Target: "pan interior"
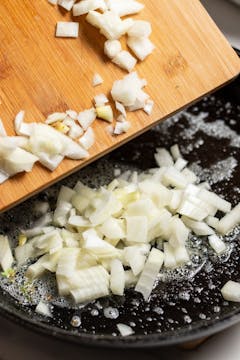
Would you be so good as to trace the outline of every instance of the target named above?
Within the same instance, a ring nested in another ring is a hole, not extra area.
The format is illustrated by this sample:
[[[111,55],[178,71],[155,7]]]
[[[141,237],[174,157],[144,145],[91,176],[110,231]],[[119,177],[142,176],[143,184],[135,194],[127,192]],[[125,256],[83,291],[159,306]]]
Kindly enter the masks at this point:
[[[188,330],[215,322],[229,314],[238,313],[240,306],[226,301],[221,296],[220,289],[228,279],[240,281],[239,252],[240,229],[236,228],[225,240],[229,248],[224,255],[217,257],[209,247],[205,237],[192,237],[189,242],[192,264],[174,271],[162,271],[157,284],[148,303],[144,302],[141,295],[128,289],[123,297],[114,296],[103,298],[86,305],[76,306],[68,299],[60,299],[57,294],[54,277],[49,275],[35,282],[33,286],[25,283],[24,276],[24,268],[17,274],[15,282],[0,276],[0,307],[9,307],[16,317],[20,315],[37,323],[41,323],[50,328],[59,328],[76,335],[87,334],[106,334],[114,339],[118,334],[116,324],[121,323],[131,326],[136,335],[159,334],[171,333],[175,336],[180,330]],[[202,181],[208,181],[211,185],[212,189],[235,205],[240,201],[240,170],[239,166],[240,154],[240,106],[235,103],[227,101],[221,93],[206,98],[194,106],[159,125],[147,133],[117,150],[111,154],[73,175],[6,213],[0,216],[0,232],[9,236],[14,246],[20,229],[28,228],[35,219],[33,208],[36,201],[48,200],[54,209],[56,196],[61,185],[73,186],[79,180],[92,187],[98,187],[109,182],[114,178],[114,169],[144,171],[155,166],[154,153],[156,147],[169,147],[174,144],[178,143],[184,158],[189,161],[190,166],[198,175]],[[40,316],[33,310],[40,299],[49,301],[53,308],[53,319],[48,319]],[[71,324],[71,318],[76,315],[80,318],[81,325],[75,329]]]

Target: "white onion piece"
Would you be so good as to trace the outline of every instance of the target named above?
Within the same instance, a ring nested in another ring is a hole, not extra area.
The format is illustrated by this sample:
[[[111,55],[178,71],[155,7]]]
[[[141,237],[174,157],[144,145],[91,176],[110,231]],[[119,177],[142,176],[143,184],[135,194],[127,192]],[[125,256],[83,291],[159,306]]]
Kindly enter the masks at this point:
[[[70,109],[66,111],[66,113],[71,119],[76,120],[77,120],[78,113],[75,111]]]
[[[68,216],[72,207],[72,205],[68,202],[64,201],[60,201],[58,205],[54,212],[53,222],[57,225],[62,227],[66,225],[67,223]]]
[[[127,41],[127,44],[130,49],[131,49],[138,59],[142,61],[146,59],[146,57],[150,55],[153,51],[155,48],[155,47],[151,41],[147,38],[141,38],[133,37],[129,37]]]
[[[112,107],[109,105],[105,105],[96,108],[97,117],[100,119],[104,120],[108,122],[112,122],[113,120],[113,114]]]
[[[183,173],[181,174],[185,177],[186,181],[190,184],[194,184],[197,180],[197,176],[189,169],[187,168],[184,168],[181,173]]]
[[[21,131],[20,130],[24,119],[25,113],[22,109],[16,116],[14,121],[14,125],[15,131],[17,135],[22,135]]]
[[[209,214],[208,211],[198,206],[187,200],[183,200],[181,204],[177,210],[178,213],[194,220],[201,221],[206,218]]]
[[[112,62],[121,68],[128,71],[129,72],[131,72],[135,66],[137,62],[137,61],[128,51],[122,50],[112,59]]]
[[[28,140],[26,137],[20,136],[5,136],[1,138],[0,139],[0,147],[11,147],[12,149],[12,150],[17,147],[26,148],[28,144]]]
[[[218,229],[219,225],[219,219],[215,217],[211,216],[208,216],[205,220],[206,223],[211,227],[215,229]]]
[[[12,254],[12,252],[10,246],[9,241],[7,236],[0,235],[0,264],[3,271],[6,271],[11,268],[12,265],[14,260]]]
[[[143,108],[143,109],[148,115],[152,115],[151,114],[153,110],[154,105],[154,101],[150,99],[148,99],[145,104]]]
[[[104,82],[102,77],[99,75],[101,74],[95,73],[93,77],[92,84],[94,87],[95,87],[102,84]]]
[[[137,13],[141,11],[144,7],[144,5],[134,0],[120,0],[122,1],[116,0],[107,0],[107,2],[108,8],[120,16],[120,17]]]
[[[109,102],[109,101],[105,94],[99,94],[95,96],[94,95],[94,100],[96,107],[103,106],[107,103]]]
[[[48,2],[52,5],[56,5],[58,1],[59,0],[48,0]]]
[[[49,125],[54,123],[58,121],[63,121],[66,117],[67,116],[66,113],[62,113],[56,112],[51,114],[47,117],[47,118],[45,122],[45,123]]]
[[[120,260],[116,259],[113,259],[111,263],[110,282],[110,288],[113,294],[116,295],[122,296],[124,292],[125,284],[125,278],[124,269],[122,264]]]
[[[131,37],[135,37],[139,38],[146,37],[144,38],[149,37],[152,31],[151,23],[147,21],[146,21],[139,20],[135,21],[133,25],[128,31],[128,36]]]
[[[184,188],[188,185],[188,183],[184,175],[173,166],[169,166],[163,175],[164,184],[168,186],[170,185],[179,189],[183,189]]]
[[[198,187],[202,189],[211,190],[211,187],[209,183],[205,181],[205,182],[200,183],[198,186]]]
[[[78,16],[86,14],[90,13],[88,12],[90,11],[100,9],[100,10],[105,11],[107,10],[107,7],[104,1],[105,0],[82,0],[73,6],[73,16]]]
[[[72,226],[81,227],[89,227],[90,225],[89,221],[85,218],[81,216],[75,215],[71,215],[68,220],[68,224]]]
[[[99,28],[101,27],[101,14],[99,12],[92,10],[93,11],[89,11],[87,16],[86,17],[87,22],[88,22],[93,26]]]
[[[233,281],[229,280],[222,288],[221,291],[223,297],[226,301],[239,302],[240,302],[240,283],[238,282]]]
[[[129,326],[125,324],[119,323],[118,325],[117,323],[117,328],[121,336],[125,337],[128,336],[133,335],[135,333],[133,329]]]
[[[90,127],[89,127],[83,136],[79,139],[79,143],[87,150],[91,148],[95,142],[95,135],[93,129]]]
[[[165,242],[164,243],[164,264],[165,268],[171,268],[169,269],[176,268],[177,266],[177,265],[175,257],[174,250],[171,246],[171,245]]]
[[[61,188],[58,195],[57,202],[57,206],[63,201],[68,202],[70,203],[73,197],[76,193],[76,191],[66,186],[61,186]]]
[[[227,248],[225,243],[216,235],[212,235],[208,237],[209,243],[210,245],[214,250],[217,254],[219,254],[223,253],[226,249]]]
[[[208,226],[205,222],[200,222],[192,220],[186,217],[182,217],[182,219],[186,226],[192,230],[196,235],[201,236],[213,235],[214,233],[213,229]]]
[[[126,237],[126,233],[124,224],[124,220],[118,219],[111,217],[110,217],[101,225],[100,229],[104,236],[105,236],[110,239],[116,239],[118,240],[123,239]]]
[[[80,112],[77,119],[80,124],[84,130],[84,131],[88,130],[86,129],[92,125],[92,124],[96,119],[96,112],[94,108],[93,108]]]
[[[113,246],[109,243],[103,240],[98,236],[97,232],[93,229],[90,229],[83,232],[82,235],[84,241],[83,242],[83,248],[87,250],[92,253],[96,254],[100,257],[108,257],[112,258],[117,256],[118,254],[118,250]]]
[[[45,153],[40,153],[38,154],[39,158],[39,161],[43,166],[47,168],[51,171],[54,171],[59,165],[63,160],[64,158],[64,156],[60,155],[53,155],[51,156]]]
[[[179,147],[176,143],[175,145],[173,145],[170,149],[171,154],[174,160],[175,161],[176,161],[180,158],[182,157],[180,151]]]
[[[122,80],[118,80],[114,82],[111,92],[113,99],[121,103],[125,106],[129,106],[134,105],[141,90],[143,86],[141,79],[138,76],[136,72],[133,72],[128,75],[125,76]]]
[[[149,244],[145,244],[143,245],[139,245],[126,247],[124,248],[124,252],[123,259],[124,257],[124,262],[130,266],[134,275],[135,276],[139,275],[142,271],[143,270],[146,259],[146,257],[149,252],[150,248]]]
[[[58,2],[57,2],[59,6],[63,7],[65,10],[69,11],[71,10],[73,6],[76,1],[77,0],[58,0]]]
[[[115,12],[111,11],[107,11],[102,14],[98,14],[101,15],[97,17],[95,26],[99,27],[100,29],[100,33],[105,36],[108,40],[118,40],[121,36],[125,34],[132,25],[134,20],[130,19],[122,20],[121,19]],[[93,11],[88,13],[87,20],[88,22],[90,16],[90,22]]]
[[[181,158],[180,158],[175,162],[174,166],[177,170],[181,171],[186,167],[188,162],[185,160]]]
[[[219,224],[217,229],[220,233],[225,235],[226,234],[231,231],[234,227],[240,223],[240,204],[239,204],[236,206],[227,214],[219,221]]]
[[[0,158],[0,168],[2,172],[7,174],[10,176],[12,176],[18,173],[23,172],[29,172],[32,170],[34,163],[40,159],[36,156],[18,147],[16,147],[8,152],[3,158]]]
[[[75,289],[70,291],[73,298],[76,303],[82,303],[88,301],[94,300],[101,297],[109,295],[108,284],[109,286],[109,276],[106,270],[101,266],[96,266],[92,267],[78,271],[76,279],[77,281],[75,287],[78,283],[78,285]],[[70,286],[71,288],[71,283]]]
[[[0,117],[0,136],[4,137],[8,135],[7,134],[5,128],[3,124],[3,122]]]
[[[126,118],[127,114],[126,116],[126,112],[125,108],[120,102],[116,101],[115,102],[115,106],[118,111]]]
[[[202,189],[199,194],[199,198],[208,203],[212,205],[222,212],[227,213],[231,210],[231,203],[221,198],[221,197],[214,193],[204,189]]]
[[[130,129],[131,125],[128,121],[120,121],[122,122],[117,121],[114,129],[114,133],[115,135],[119,135],[123,133],[125,133]]]
[[[172,157],[168,151],[164,148],[158,148],[157,151],[158,152],[154,155],[155,157],[156,162],[159,167],[169,167],[174,165],[174,163]]]
[[[180,246],[184,246],[188,238],[190,230],[189,232],[189,230],[184,224],[182,220],[177,217],[173,217],[171,220],[170,225],[171,230],[171,235],[169,240],[169,244],[171,245],[173,249],[178,247]]]
[[[75,123],[76,122],[72,119],[66,120],[65,118],[64,123],[68,126],[69,126],[68,136],[72,138],[73,139],[79,138],[83,133],[83,131],[82,127],[81,127]]]
[[[79,23],[77,22],[57,22],[56,31],[56,37],[66,37],[77,38],[79,33]]]
[[[181,190],[170,190],[171,198],[168,204],[168,208],[169,207],[171,211],[176,212],[176,211],[180,205],[182,200],[183,195],[183,191]]]
[[[164,259],[164,255],[160,250],[153,248],[151,251],[145,264],[142,272],[138,281],[136,285],[135,290],[141,293],[146,301],[147,301],[152,291],[155,282],[161,268],[163,264]]]
[[[127,216],[126,219],[127,229],[127,233],[126,237],[128,242],[146,243],[147,241],[148,221],[148,220],[146,216]]]
[[[43,303],[45,302],[40,301],[36,307],[35,310],[35,312],[41,315],[48,317],[52,317],[52,314],[50,309],[49,304]]]
[[[107,40],[104,44],[104,54],[111,59],[115,58],[117,55],[122,49],[122,47],[120,41],[116,40]]]

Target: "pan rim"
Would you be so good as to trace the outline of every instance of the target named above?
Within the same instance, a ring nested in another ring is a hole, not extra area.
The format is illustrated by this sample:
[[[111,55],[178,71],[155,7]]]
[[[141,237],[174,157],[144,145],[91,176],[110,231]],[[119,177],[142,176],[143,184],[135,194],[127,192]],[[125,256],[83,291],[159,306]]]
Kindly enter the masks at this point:
[[[174,346],[179,344],[191,342],[203,338],[207,338],[232,326],[240,322],[240,308],[227,313],[218,320],[214,319],[207,321],[198,322],[187,327],[174,331],[144,335],[135,335],[127,337],[105,335],[78,333],[71,333],[67,330],[48,325],[42,322],[37,322],[23,315],[19,314],[17,315],[6,307],[0,304],[0,316],[19,326],[21,326],[40,335],[47,336],[59,341],[63,340],[69,343],[74,343],[80,346],[95,348],[107,348],[111,349],[118,348],[146,348]],[[176,331],[178,331],[177,336],[171,336],[171,333],[176,335]]]

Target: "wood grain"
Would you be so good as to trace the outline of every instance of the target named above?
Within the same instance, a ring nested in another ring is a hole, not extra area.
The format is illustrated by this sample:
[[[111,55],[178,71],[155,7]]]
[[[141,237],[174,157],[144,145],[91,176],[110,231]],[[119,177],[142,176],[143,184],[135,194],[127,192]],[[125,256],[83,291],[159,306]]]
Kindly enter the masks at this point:
[[[151,21],[153,28],[152,40],[157,48],[152,56],[136,67],[141,77],[148,79],[147,91],[156,103],[151,117],[140,111],[130,114],[129,119],[132,124],[131,130],[125,135],[113,138],[106,131],[106,123],[97,120],[94,125],[97,140],[90,152],[90,157],[84,161],[75,161],[65,160],[53,174],[38,164],[30,174],[21,174],[0,185],[0,212],[5,210],[69,174],[77,170],[125,142],[145,131],[150,127],[236,77],[240,70],[240,61],[226,40],[198,0],[142,0],[145,5],[145,10],[134,18],[141,18]],[[0,5],[0,116],[3,120],[9,134],[14,134],[13,121],[15,115],[21,108],[27,112],[26,121],[43,121],[48,114],[55,111],[63,111],[71,108],[79,111],[91,107],[93,96],[101,92],[109,94],[113,81],[122,77],[126,74],[107,60],[103,55],[104,38],[98,34],[97,30],[86,23],[84,17],[73,19],[80,22],[80,37],[76,39],[58,39],[54,37],[55,25],[58,20],[70,20],[72,15],[49,5],[46,0],[13,0],[1,0]],[[104,79],[104,84],[96,88],[91,87],[91,80],[94,72],[99,72]]]

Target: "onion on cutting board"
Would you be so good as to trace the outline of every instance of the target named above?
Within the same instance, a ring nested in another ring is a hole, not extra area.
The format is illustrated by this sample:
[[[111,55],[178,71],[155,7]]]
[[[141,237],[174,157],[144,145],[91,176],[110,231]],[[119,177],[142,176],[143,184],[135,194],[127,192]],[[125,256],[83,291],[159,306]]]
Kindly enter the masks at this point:
[[[4,68],[4,80],[6,87],[5,100],[1,107],[1,117],[8,133],[13,130],[11,125],[15,114],[19,111],[18,104],[26,104],[26,110],[30,109],[26,122],[44,121],[46,116],[53,111],[61,113],[70,108],[81,111],[91,107],[91,100],[94,96],[92,84],[92,75],[98,72],[104,80],[103,91],[107,95],[112,87],[113,82],[123,78],[124,72],[104,57],[103,40],[101,52],[97,51],[94,44],[100,43],[101,33],[107,38],[118,38],[130,31],[130,38],[134,40],[135,52],[141,57],[146,56],[149,44],[148,40],[149,29],[140,27],[130,30],[138,19],[151,23],[152,29],[150,40],[157,49],[140,64],[135,66],[137,71],[141,67],[140,75],[148,80],[147,94],[156,104],[152,111],[151,104],[145,109],[149,116],[143,111],[137,111],[127,118],[131,126],[126,133],[117,127],[116,133],[122,132],[117,136],[110,136],[105,123],[94,123],[93,128],[97,143],[92,146],[89,157],[75,161],[63,160],[58,156],[42,156],[41,161],[53,170],[59,163],[58,170],[52,173],[37,164],[31,173],[21,177],[21,181],[10,180],[1,185],[2,191],[0,212],[25,198],[74,171],[147,129],[161,119],[166,118],[178,109],[190,103],[233,78],[239,73],[240,65],[238,58],[213,23],[199,1],[169,4],[167,1],[159,2],[148,0],[125,2],[113,1],[105,2],[110,9],[107,15],[103,15],[104,7],[99,0],[96,10],[92,10],[86,17],[99,28],[95,29],[87,22],[79,26],[79,37],[70,39],[54,38],[54,27],[57,22],[72,22],[71,15],[72,8],[94,3],[91,1],[58,1],[59,5],[70,11],[63,16],[53,1],[30,1],[13,3],[6,0],[2,0],[0,6],[0,21],[3,26],[5,42],[0,44],[0,52],[5,53],[8,62]],[[147,99],[145,93],[139,92],[135,102],[126,101],[131,109],[143,108]],[[145,43],[144,54],[139,54],[139,42]],[[89,30],[94,41],[89,44],[85,37]],[[111,21],[114,8],[116,23],[112,29]],[[12,101],[12,92],[17,96],[18,101]],[[33,61],[33,54],[39,59],[41,63]],[[188,84],[188,86],[181,86],[176,89],[175,84]],[[13,54],[12,48],[18,55],[18,62]],[[187,32],[192,41],[187,41],[185,36]],[[17,79],[13,85],[12,80],[17,74]],[[6,174],[1,174],[1,178],[6,178]],[[74,17],[74,22],[78,22],[78,18]],[[101,24],[102,15],[105,22]],[[134,35],[145,35],[138,38]],[[33,12],[38,19],[32,17]],[[114,133],[115,123],[111,131]],[[27,35],[28,42],[24,43]],[[192,43],[198,44],[193,48]],[[201,68],[197,65],[201,62]],[[184,12],[185,16],[180,16]]]

